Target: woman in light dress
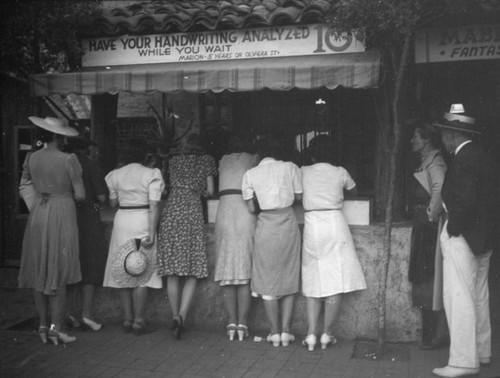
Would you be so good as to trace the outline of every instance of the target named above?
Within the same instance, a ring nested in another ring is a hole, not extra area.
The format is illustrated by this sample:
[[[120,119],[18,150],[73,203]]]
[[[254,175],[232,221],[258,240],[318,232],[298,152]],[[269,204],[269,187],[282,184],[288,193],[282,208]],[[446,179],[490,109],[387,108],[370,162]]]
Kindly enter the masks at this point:
[[[412,192],[414,220],[411,239],[409,273],[409,280],[412,284],[412,295],[413,305],[420,308],[422,317],[422,332],[421,349],[434,349],[447,346],[449,341],[446,317],[443,306],[442,291],[442,259],[438,237],[442,223],[443,210],[442,206],[441,191],[447,167],[441,151],[441,144],[440,133],[434,126],[421,123],[416,126],[411,143],[412,151],[420,157],[420,164],[414,173],[413,188]]]
[[[249,211],[242,197],[241,185],[243,176],[246,171],[256,166],[258,162],[258,155],[251,153],[253,148],[248,138],[233,136],[228,143],[228,153],[223,156],[219,164],[219,201],[215,226],[216,259],[215,274],[214,280],[219,283],[222,288],[224,303],[229,319],[226,329],[229,339],[233,340],[236,332],[240,341],[248,335],[247,318],[251,302],[250,283],[252,264],[253,240],[256,220],[256,216]]]
[[[300,234],[297,221],[292,206],[295,200],[300,200],[302,192],[301,175],[299,169],[294,163],[280,160],[281,142],[273,137],[268,137],[260,142],[259,155],[263,158],[258,165],[245,173],[242,183],[242,195],[252,213],[256,211],[254,201],[258,202],[261,211],[258,215],[254,239],[254,251],[251,283],[252,295],[262,297],[264,301],[264,306],[270,327],[270,333],[266,340],[277,347],[281,344],[287,346],[296,339],[290,331],[290,324],[292,316],[295,295],[299,290],[300,260]],[[279,324],[279,311],[281,307],[281,328]]]
[[[303,192],[304,220],[304,225],[302,259],[302,288],[307,304],[308,328],[307,335],[303,343],[310,351],[314,350],[317,340],[316,332],[319,317],[323,302],[325,307],[324,314],[323,330],[320,338],[321,347],[325,349],[327,345],[336,343],[336,339],[332,334],[332,328],[340,310],[341,302],[344,293],[366,289],[366,282],[354,246],[352,237],[342,211],[344,196],[344,191],[351,192],[355,191],[355,183],[348,173],[344,168],[332,164],[332,157],[335,147],[331,138],[325,135],[321,135],[314,138],[310,144],[310,148],[313,165],[301,167]]]
[[[75,201],[85,200],[85,191],[82,179],[82,169],[76,155],[61,152],[66,136],[75,136],[79,133],[60,119],[49,117],[44,119],[37,117],[28,117],[38,127],[39,137],[44,144],[44,148],[32,153],[25,167],[24,177],[32,180],[35,193],[23,240],[21,263],[19,275],[19,288],[34,288],[35,303],[39,317],[38,335],[45,344],[48,339],[56,345],[60,342],[69,343],[76,341],[75,337],[62,332],[62,321],[64,317],[64,307],[67,285],[79,282],[81,278],[79,256],[79,243]]]
[[[156,257],[156,232],[159,216],[159,205],[165,184],[159,169],[148,166],[147,162],[148,157],[144,146],[139,143],[134,143],[124,153],[125,166],[111,171],[105,178],[109,193],[109,202],[112,207],[120,206],[114,218],[113,227],[105,273],[103,286],[119,289],[124,315],[122,326],[124,332],[132,332],[137,336],[153,332],[154,328],[146,322],[145,309],[147,300],[148,288],[162,289],[162,280],[155,271],[147,283],[143,286],[125,287],[115,280],[112,273],[113,263],[119,250],[119,247],[131,239],[141,239],[141,245],[147,248],[152,248]]]

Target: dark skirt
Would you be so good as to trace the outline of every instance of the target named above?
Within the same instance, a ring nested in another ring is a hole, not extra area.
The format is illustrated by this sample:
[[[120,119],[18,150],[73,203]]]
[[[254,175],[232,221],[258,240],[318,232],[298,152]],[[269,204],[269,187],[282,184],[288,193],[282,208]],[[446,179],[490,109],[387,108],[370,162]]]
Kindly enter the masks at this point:
[[[92,203],[86,202],[77,205],[77,214],[79,234],[80,254],[80,262],[82,278],[81,284],[89,284],[98,286],[102,286],[107,257],[107,250],[105,242],[104,227],[100,220],[99,212],[95,210]]]
[[[413,305],[430,309],[432,309],[433,287],[435,260],[438,227],[436,223],[429,222],[424,208],[416,210],[416,213],[411,238],[411,247],[409,269],[409,281],[413,284],[412,293]]]

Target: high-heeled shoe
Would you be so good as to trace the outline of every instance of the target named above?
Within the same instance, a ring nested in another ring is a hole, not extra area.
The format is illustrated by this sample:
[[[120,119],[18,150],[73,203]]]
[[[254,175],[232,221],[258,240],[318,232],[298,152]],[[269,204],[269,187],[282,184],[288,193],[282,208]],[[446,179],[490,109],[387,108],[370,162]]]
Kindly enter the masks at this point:
[[[227,335],[230,341],[233,341],[234,339],[234,337],[238,328],[236,324],[232,323],[231,323],[226,326],[227,331]]]
[[[78,339],[74,336],[71,336],[65,333],[61,332],[56,329],[54,325],[50,325],[52,326],[48,332],[48,339],[56,346],[58,345],[60,340],[63,344],[65,344],[74,342]]]
[[[46,344],[47,343],[48,333],[48,327],[46,326],[40,326],[37,332],[42,342],[42,343]]]
[[[102,324],[98,323],[91,319],[86,317],[82,317],[82,323],[84,324],[85,328],[91,329],[93,331],[97,331],[101,329],[102,328]]]
[[[133,321],[127,319],[123,321],[122,325],[122,329],[124,333],[128,333],[132,332],[133,329],[132,328]]]
[[[317,341],[317,339],[316,335],[312,334],[310,334],[306,336],[306,338],[302,341],[302,345],[306,346],[308,349],[308,351],[314,351],[315,346]]]
[[[243,339],[249,336],[248,326],[247,328],[247,326],[243,324],[239,324],[237,327],[237,330],[239,342],[245,340]]]
[[[292,343],[295,339],[295,337],[294,335],[289,333],[283,332],[281,335],[281,342],[283,346],[288,346],[291,341]]]
[[[279,332],[274,334],[269,334],[266,339],[268,341],[266,342],[272,343],[274,347],[279,347],[281,340]]]
[[[181,337],[184,330],[183,325],[183,319],[181,315],[179,315],[173,319],[171,327],[172,333],[174,337],[176,340],[180,340]]]
[[[152,333],[156,330],[156,328],[150,325],[145,322],[139,321],[140,322],[135,321],[132,326],[132,332],[134,336],[139,336]]]
[[[332,335],[331,334],[323,333],[321,336],[320,340],[321,346],[322,349],[326,349],[327,345],[334,345],[337,343],[337,339]]]

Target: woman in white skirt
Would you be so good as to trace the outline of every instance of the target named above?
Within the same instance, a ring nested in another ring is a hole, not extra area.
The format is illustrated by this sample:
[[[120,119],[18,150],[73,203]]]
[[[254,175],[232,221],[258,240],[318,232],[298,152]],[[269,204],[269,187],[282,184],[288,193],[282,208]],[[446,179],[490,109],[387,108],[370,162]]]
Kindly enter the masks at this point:
[[[130,147],[124,154],[126,165],[109,173],[105,178],[109,191],[109,200],[112,207],[120,206],[114,218],[113,228],[104,278],[103,287],[119,288],[124,314],[124,319],[122,326],[124,332],[133,332],[136,336],[152,332],[154,328],[146,324],[145,315],[145,307],[147,299],[148,288],[162,289],[162,281],[155,270],[151,277],[145,285],[134,286],[126,285],[117,282],[113,274],[113,269],[120,247],[130,239],[141,239],[141,245],[149,249],[152,248],[156,261],[156,231],[159,218],[159,203],[165,185],[160,170],[148,164],[148,156],[140,143],[136,143],[134,147]]]
[[[323,331],[320,338],[321,347],[325,349],[328,344],[335,344],[336,340],[332,333],[332,327],[339,313],[342,297],[344,293],[365,289],[366,283],[354,246],[350,231],[341,210],[343,205],[344,190],[351,194],[355,191],[355,183],[346,169],[332,165],[332,157],[335,147],[332,139],[324,134],[314,138],[310,144],[311,159],[314,165],[301,167],[302,176],[304,215],[304,226],[302,260],[302,285],[303,293],[307,300],[308,331],[303,343],[312,352],[317,342],[316,332],[318,320],[322,305],[325,304]]]

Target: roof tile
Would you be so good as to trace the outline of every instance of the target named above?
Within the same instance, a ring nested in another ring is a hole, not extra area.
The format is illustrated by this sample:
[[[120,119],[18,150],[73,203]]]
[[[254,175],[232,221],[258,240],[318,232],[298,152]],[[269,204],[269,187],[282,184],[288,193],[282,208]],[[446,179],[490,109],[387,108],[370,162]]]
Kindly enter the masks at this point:
[[[130,34],[167,33],[238,28],[306,23],[318,23],[326,21],[326,15],[332,6],[330,1],[324,0],[207,0],[156,0],[152,1],[104,1],[102,5],[90,19],[82,20],[80,27],[80,33],[82,37],[94,37],[115,36],[123,34]]]

